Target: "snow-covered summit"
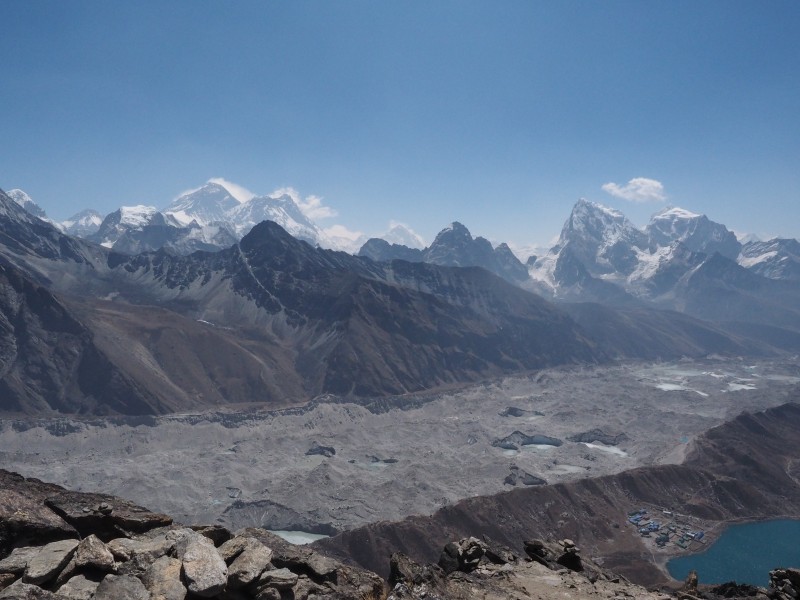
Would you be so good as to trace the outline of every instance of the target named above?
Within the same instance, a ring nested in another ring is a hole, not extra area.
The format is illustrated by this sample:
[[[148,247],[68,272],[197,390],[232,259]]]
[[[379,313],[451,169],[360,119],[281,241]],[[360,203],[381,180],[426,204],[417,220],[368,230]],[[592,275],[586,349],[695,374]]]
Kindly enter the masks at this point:
[[[86,237],[96,232],[99,228],[103,221],[103,215],[92,209],[86,209],[77,213],[68,219],[59,224],[61,229],[69,235],[80,237]]]
[[[35,216],[42,219],[46,219],[46,213],[26,192],[20,189],[12,189],[5,193],[13,200],[26,211]]]
[[[596,251],[600,251],[601,247],[624,241],[643,247],[645,237],[642,231],[629,221],[621,211],[581,198],[574,206],[569,217],[563,226],[558,245],[563,245],[571,241],[577,242],[581,245],[588,245],[597,246]]]
[[[193,220],[202,226],[217,222],[223,222],[227,220],[228,213],[241,204],[223,185],[213,182],[209,182],[199,188],[183,194],[177,198],[165,208],[163,212],[172,215],[181,225],[189,225]]]
[[[389,230],[379,237],[391,244],[397,244],[416,249],[423,249],[426,244],[422,237],[409,227],[403,223],[391,221]]]
[[[703,215],[675,206],[669,206],[654,214],[651,218],[652,221],[661,220],[665,219],[670,221],[678,219],[695,219],[700,217]]]
[[[239,237],[246,235],[255,225],[266,219],[277,223],[293,236],[306,241],[314,245],[318,245],[323,236],[321,229],[308,219],[288,194],[277,196],[258,196],[236,206],[227,213],[227,218]]]
[[[119,217],[118,224],[134,227],[140,227],[149,223],[158,211],[156,207],[145,205],[136,205],[132,206],[122,206],[119,210]]]
[[[691,250],[708,254],[718,252],[724,256],[735,260],[741,250],[741,245],[734,233],[729,230],[722,224],[711,221],[704,215],[699,214],[677,207],[669,207],[654,215],[646,228],[650,241],[651,248],[665,247],[677,242],[683,243]]]

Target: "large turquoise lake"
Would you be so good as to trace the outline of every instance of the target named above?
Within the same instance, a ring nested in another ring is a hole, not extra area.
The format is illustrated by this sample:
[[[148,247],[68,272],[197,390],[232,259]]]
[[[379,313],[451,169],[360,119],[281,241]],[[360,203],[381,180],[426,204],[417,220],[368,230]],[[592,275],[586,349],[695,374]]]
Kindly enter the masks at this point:
[[[668,562],[667,567],[671,576],[678,580],[685,580],[690,570],[697,570],[700,584],[712,584],[733,581],[766,587],[769,581],[768,572],[778,567],[800,567],[800,545],[797,541],[800,534],[800,520],[775,520],[730,526],[713,545],[705,553],[676,557]]]

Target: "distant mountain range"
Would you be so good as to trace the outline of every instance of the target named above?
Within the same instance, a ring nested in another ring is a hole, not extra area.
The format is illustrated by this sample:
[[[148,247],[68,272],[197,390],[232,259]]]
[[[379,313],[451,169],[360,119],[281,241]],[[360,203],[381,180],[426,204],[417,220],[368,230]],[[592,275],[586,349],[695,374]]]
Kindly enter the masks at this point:
[[[600,299],[607,294],[618,296],[619,292],[599,282],[589,281],[583,271],[593,278],[613,284],[636,297],[650,297],[676,272],[678,262],[697,260],[686,253],[711,256],[716,252],[758,275],[781,280],[800,281],[800,243],[793,239],[749,240],[743,243],[723,225],[681,208],[669,207],[655,214],[644,228],[638,228],[618,211],[582,199],[575,204],[554,247],[530,257],[516,257],[506,243],[493,245],[483,237],[472,237],[468,229],[456,221],[441,231],[429,247],[406,225],[395,223],[380,237],[351,240],[333,235],[308,218],[290,195],[281,192],[240,201],[223,184],[211,181],[182,195],[161,210],[144,205],[122,207],[104,217],[89,208],[60,223],[48,219],[44,211],[24,190],[10,190],[7,195],[31,214],[49,222],[64,233],[89,240],[129,255],[161,249],[184,255],[198,250],[213,251],[227,248],[248,233],[258,223],[267,219],[277,223],[293,236],[318,247],[344,251],[378,261],[404,260],[450,266],[481,266],[514,283],[553,298],[597,299],[585,293],[588,286]],[[580,280],[582,289],[574,287]]]
[[[238,200],[222,185],[211,181],[200,187],[183,194],[161,210],[149,205],[123,206],[104,217],[92,209],[87,209],[62,222],[50,220],[43,210],[22,190],[12,190],[7,194],[29,213],[50,223],[65,234],[84,238],[120,252],[132,254],[164,248],[175,254],[189,254],[198,250],[214,251],[227,248],[248,233],[257,223],[267,220],[276,222],[292,235],[315,246],[355,253],[365,239],[353,240],[326,232],[305,215],[291,196],[285,193],[253,197],[245,201]],[[394,223],[384,236],[387,240],[415,247],[422,246],[422,240],[411,230],[399,223]]]
[[[207,184],[159,211],[149,207],[124,207],[107,216],[97,230],[82,240],[33,215],[23,196],[0,195],[0,411],[39,414],[46,412],[152,414],[240,404],[275,407],[301,405],[321,394],[361,397],[403,393],[560,364],[593,363],[617,359],[662,359],[711,354],[764,355],[800,350],[800,282],[796,279],[797,243],[793,240],[741,243],[723,226],[678,208],[663,211],[644,229],[637,229],[621,213],[583,200],[576,204],[555,247],[523,265],[504,243],[495,247],[457,222],[443,230],[429,247],[419,248],[372,239],[363,244],[359,256],[319,248],[318,231],[288,196],[255,198],[242,204],[217,184]]]
[[[65,234],[25,211],[5,194],[0,193],[0,268],[11,285],[1,286],[0,411],[41,414],[51,412],[148,414],[202,409],[233,404],[279,407],[303,404],[323,392],[355,397],[394,394],[548,365],[604,360],[605,354],[566,314],[540,298],[502,280],[482,269],[454,269],[419,263],[380,264],[343,253],[319,249],[297,239],[271,220],[256,225],[241,241],[224,250],[180,256],[162,250],[130,256]]]

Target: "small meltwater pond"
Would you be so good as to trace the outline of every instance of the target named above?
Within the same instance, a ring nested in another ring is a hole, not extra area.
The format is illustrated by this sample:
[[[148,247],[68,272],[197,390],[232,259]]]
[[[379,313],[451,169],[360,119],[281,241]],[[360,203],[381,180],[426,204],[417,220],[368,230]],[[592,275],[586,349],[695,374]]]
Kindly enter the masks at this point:
[[[329,535],[317,534],[296,530],[268,530],[272,533],[292,544],[301,545],[309,544],[317,540],[330,537]]]
[[[525,450],[544,451],[551,450],[558,447],[552,444],[524,444],[521,449]]]

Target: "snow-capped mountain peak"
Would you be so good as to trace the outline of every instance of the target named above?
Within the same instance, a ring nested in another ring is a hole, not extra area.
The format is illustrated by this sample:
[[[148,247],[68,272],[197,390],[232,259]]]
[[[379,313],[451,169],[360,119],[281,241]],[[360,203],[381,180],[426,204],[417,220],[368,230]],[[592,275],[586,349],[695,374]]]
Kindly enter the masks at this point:
[[[422,237],[415,232],[409,227],[403,223],[391,221],[389,230],[380,237],[391,244],[403,245],[410,248],[423,249],[426,245]]]
[[[276,197],[270,196],[257,196],[233,208],[226,213],[226,217],[232,224],[238,236],[244,236],[258,223],[265,220],[273,221],[277,223],[293,236],[306,241],[314,245],[318,244],[324,235],[319,227],[307,218],[289,195],[284,194]]]
[[[96,232],[99,228],[103,221],[103,215],[92,209],[85,209],[59,224],[62,230],[69,235],[80,237],[86,237]]]
[[[711,254],[718,252],[724,256],[735,260],[741,250],[741,245],[734,234],[723,225],[710,220],[704,215],[699,214],[677,207],[668,207],[654,215],[646,228],[647,233],[650,239],[650,245],[654,248],[668,246],[676,242],[681,242],[693,251]]]
[[[144,205],[135,205],[133,206],[123,206],[119,208],[120,217],[119,224],[131,227],[140,227],[149,223],[158,211],[155,207]]]
[[[619,211],[609,207],[581,198],[574,206],[571,213],[562,230],[558,245],[563,245],[572,240],[589,241],[599,244],[613,243],[619,240],[628,240],[639,245],[643,239],[642,232]]]
[[[229,211],[239,206],[240,202],[223,185],[213,182],[208,182],[199,188],[183,194],[177,198],[164,210],[165,214],[172,215],[180,224],[188,225],[195,220],[201,226],[225,220]]]
[[[46,220],[46,213],[26,192],[20,189],[13,189],[6,192],[7,196],[9,197],[28,212],[33,215]]]
[[[689,220],[701,217],[702,215],[693,212],[679,207],[671,206],[665,208],[653,215],[652,220],[666,219],[672,221],[678,219],[687,219]]]

